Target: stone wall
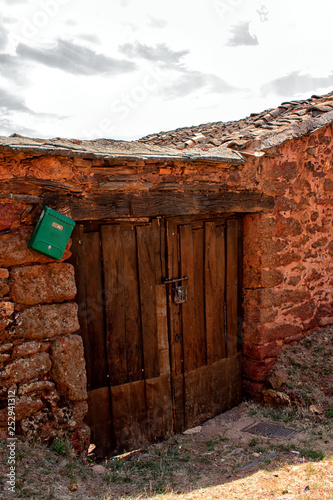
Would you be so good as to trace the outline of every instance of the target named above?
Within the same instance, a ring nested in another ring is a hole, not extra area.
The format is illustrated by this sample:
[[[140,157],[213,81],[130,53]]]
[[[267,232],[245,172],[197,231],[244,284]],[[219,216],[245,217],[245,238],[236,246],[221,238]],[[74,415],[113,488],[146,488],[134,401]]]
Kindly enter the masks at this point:
[[[0,219],[2,223],[2,231],[0,235],[0,407],[0,439],[5,438],[7,433],[7,396],[9,390],[15,391],[16,397],[15,419],[17,433],[47,441],[51,440],[61,432],[70,433],[78,450],[83,451],[89,440],[89,428],[82,423],[87,410],[86,378],[82,339],[77,333],[79,329],[77,306],[75,302],[76,288],[73,265],[63,262],[70,257],[70,242],[66,249],[61,263],[26,247],[34,227],[20,224],[20,216],[26,208],[18,203],[0,203]]]
[[[17,414],[19,431],[28,435],[41,428],[44,438],[53,436],[57,429],[79,429],[86,410],[85,373],[81,339],[76,335],[78,328],[73,270],[69,264],[54,261],[26,247],[44,201],[56,210],[58,196],[66,200],[89,201],[89,214],[94,218],[101,205],[94,204],[95,197],[127,191],[138,193],[174,192],[183,193],[235,192],[242,195],[248,191],[275,197],[275,209],[244,215],[244,295],[243,362],[244,388],[251,396],[258,396],[279,352],[291,342],[295,342],[317,325],[333,324],[332,300],[333,288],[332,269],[333,244],[331,239],[333,203],[332,126],[327,126],[313,133],[268,150],[259,159],[249,150],[245,156],[247,162],[238,165],[170,160],[139,159],[50,156],[40,153],[5,151],[0,154],[0,190],[7,195],[0,199],[0,373],[3,389],[1,393],[2,410],[0,425],[4,430],[6,413],[4,407],[8,387],[15,386],[18,396]],[[67,247],[63,260],[67,260],[71,254]],[[71,217],[70,205],[63,213]]]
[[[268,151],[266,156],[253,162],[257,170],[258,187],[267,194],[275,196],[275,209],[268,213],[247,215],[244,220],[244,327],[243,360],[244,388],[253,396],[259,396],[268,373],[284,346],[301,338],[314,327],[333,323],[333,226],[332,222],[333,210],[333,151],[332,130],[330,126],[302,138],[286,143],[275,150]]]

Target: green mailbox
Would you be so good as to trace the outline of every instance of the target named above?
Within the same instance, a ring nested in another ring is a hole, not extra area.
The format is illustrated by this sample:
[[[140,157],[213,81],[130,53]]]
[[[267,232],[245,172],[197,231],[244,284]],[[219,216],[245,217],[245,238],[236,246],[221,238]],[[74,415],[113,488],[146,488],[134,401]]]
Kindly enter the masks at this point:
[[[29,241],[28,248],[31,248],[48,256],[59,260],[61,259],[74,227],[75,221],[46,206],[45,205]]]

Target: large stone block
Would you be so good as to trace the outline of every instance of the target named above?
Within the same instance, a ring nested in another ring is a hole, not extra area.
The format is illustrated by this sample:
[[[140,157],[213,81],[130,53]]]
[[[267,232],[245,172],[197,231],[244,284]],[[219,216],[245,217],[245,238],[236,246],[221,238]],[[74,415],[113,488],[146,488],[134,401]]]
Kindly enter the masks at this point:
[[[1,281],[3,279],[7,279],[9,277],[9,273],[8,269],[2,268],[0,268],[0,277]]]
[[[264,325],[258,326],[257,330],[253,337],[255,337],[259,346],[267,343],[276,341],[280,340],[285,341],[290,338],[295,339],[303,333],[303,327],[298,325],[288,324],[281,324],[270,327]]]
[[[278,314],[278,310],[271,307],[270,308],[258,307],[247,307],[244,311],[244,328],[249,329],[256,327],[259,324],[269,323],[274,321]]]
[[[256,361],[245,357],[242,361],[242,372],[244,377],[257,382],[265,382],[266,379],[276,360],[276,358],[269,358],[263,361]]]
[[[282,352],[282,346],[274,342],[270,342],[264,345],[257,345],[251,342],[244,342],[243,347],[243,354],[252,359],[261,361],[267,358],[276,357]]]
[[[53,379],[56,383],[58,392],[70,400],[75,401],[83,401],[87,399],[86,382],[86,374],[84,354],[82,338],[77,335],[70,335],[65,337],[60,337],[55,340],[52,346],[51,354],[52,364],[52,375]]]
[[[11,289],[10,293],[13,300],[18,303],[31,305],[43,303],[47,303],[62,302],[72,300],[76,294],[76,287],[74,273],[74,269],[71,264],[61,263],[51,263],[53,264],[28,266],[13,268],[10,274],[11,282]]]
[[[28,205],[20,203],[10,202],[12,203],[0,203],[0,231],[10,228],[13,223],[17,221],[20,221],[20,217]]]
[[[6,343],[0,344],[0,353],[3,353],[9,350],[13,347],[13,344],[8,342],[9,343]]]
[[[17,399],[15,407],[15,421],[17,422],[21,420],[30,416],[38,411],[44,406],[41,400],[37,399],[33,399],[30,397],[24,396]],[[8,410],[9,409],[5,408],[0,411],[0,426],[4,426],[7,424],[8,416]]]
[[[13,314],[14,310],[14,304],[13,302],[3,301],[4,302],[0,302],[0,318],[8,318]]]
[[[270,307],[275,306],[288,305],[300,303],[311,298],[309,291],[303,290],[284,290],[279,288],[273,289],[268,289],[261,288],[257,289],[244,289],[244,307]]]
[[[20,384],[18,391],[19,396],[20,395],[29,394],[29,395],[53,390],[55,385],[53,382],[46,380],[39,380],[41,381],[36,381],[24,384]]]
[[[10,290],[9,286],[6,282],[2,282],[0,279],[0,297],[4,297],[8,295]]]
[[[21,265],[25,265],[39,263],[51,263],[55,260],[27,247],[30,238],[33,231],[33,227],[21,227],[21,228],[6,234],[0,235],[0,266],[8,267]],[[71,239],[68,243],[61,261],[68,259],[71,255],[70,249],[71,245]]]
[[[316,307],[314,303],[310,302],[311,303],[305,303],[301,305],[294,308],[288,310],[286,313],[288,315],[295,316],[293,317],[298,318],[302,321],[308,321],[312,319],[316,309]]]
[[[23,380],[30,380],[46,374],[51,368],[51,363],[49,355],[46,353],[41,353],[33,356],[29,358],[22,359],[18,359],[7,365],[5,369],[0,372],[0,379],[5,380],[9,383],[17,383]]]
[[[71,428],[74,428],[81,424],[84,419],[84,418],[88,411],[88,405],[87,401],[77,401],[79,402],[72,403],[71,409],[72,411],[72,415],[69,424]]]
[[[81,424],[75,431],[73,434],[72,439],[72,443],[73,447],[77,454],[81,456],[85,456],[88,452],[89,447],[90,443],[91,432],[89,427],[85,424]]]
[[[24,357],[29,356],[36,353],[41,349],[42,343],[40,342],[33,341],[29,342],[24,342],[23,344],[16,346],[13,350],[13,357]]]
[[[35,306],[18,313],[16,317],[16,325],[14,329],[15,338],[36,339],[50,338],[59,335],[75,332],[80,328],[77,315],[78,307],[76,303],[66,303],[60,304]]]
[[[264,383],[255,382],[250,380],[243,380],[242,385],[243,394],[247,395],[248,396],[257,401],[260,401],[262,398],[262,390],[264,386]]]
[[[282,237],[296,236],[301,234],[303,232],[303,228],[300,222],[294,218],[292,217],[288,217],[290,218],[284,218],[280,219],[278,225],[277,230],[277,234]]]
[[[257,269],[249,268],[244,271],[243,283],[245,288],[272,288],[282,283],[284,279],[284,275],[281,271],[274,269],[267,270],[265,269]]]

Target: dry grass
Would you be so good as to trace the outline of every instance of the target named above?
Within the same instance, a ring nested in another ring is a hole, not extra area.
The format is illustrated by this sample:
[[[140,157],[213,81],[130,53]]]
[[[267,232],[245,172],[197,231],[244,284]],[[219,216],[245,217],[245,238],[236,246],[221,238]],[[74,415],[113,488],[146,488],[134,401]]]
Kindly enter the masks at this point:
[[[289,376],[284,390],[291,391],[296,395],[292,406],[274,409],[261,404],[248,402],[203,424],[200,433],[192,435],[174,435],[168,440],[148,447],[125,457],[114,457],[99,463],[103,467],[98,473],[93,467],[97,464],[89,458],[85,460],[76,459],[66,440],[60,438],[50,447],[35,443],[17,441],[17,474],[16,493],[10,497],[5,490],[8,469],[6,442],[0,444],[0,498],[51,499],[141,500],[149,497],[158,500],[194,499],[260,500],[273,499],[333,499],[333,408],[332,387],[329,383],[331,372],[327,361],[332,354],[332,329],[324,329],[301,341],[296,348],[292,346],[282,355],[279,364],[288,370]],[[250,423],[270,421],[298,430],[297,436],[290,441],[261,437],[241,431]],[[310,411],[310,403],[324,409],[322,414],[315,414]],[[302,385],[297,384],[302,376]]]

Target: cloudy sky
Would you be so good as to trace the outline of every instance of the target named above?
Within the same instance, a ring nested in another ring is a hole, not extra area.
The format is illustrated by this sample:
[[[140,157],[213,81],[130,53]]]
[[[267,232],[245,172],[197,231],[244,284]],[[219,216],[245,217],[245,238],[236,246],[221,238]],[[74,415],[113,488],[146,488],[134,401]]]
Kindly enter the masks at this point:
[[[19,134],[38,137],[50,137],[135,139],[154,132],[215,121],[235,120],[277,105],[284,101],[306,98],[314,94],[323,94],[333,90],[333,31],[331,25],[333,10],[332,0],[183,0],[170,0],[163,2],[151,0],[0,0],[0,135]]]

